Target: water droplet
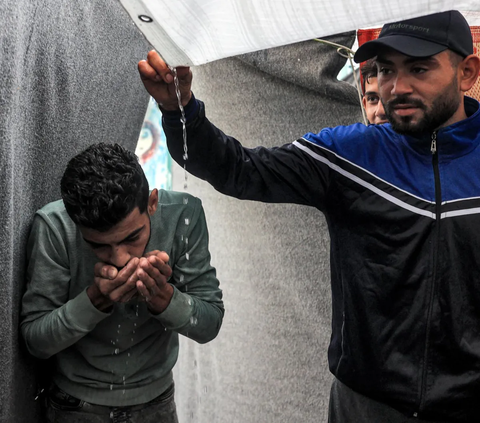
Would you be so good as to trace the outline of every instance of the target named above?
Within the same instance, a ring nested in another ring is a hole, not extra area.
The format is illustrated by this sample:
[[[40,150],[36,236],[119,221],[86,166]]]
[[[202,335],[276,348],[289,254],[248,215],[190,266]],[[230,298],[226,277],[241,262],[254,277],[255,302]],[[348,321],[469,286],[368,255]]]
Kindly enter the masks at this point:
[[[134,340],[132,337],[131,339],[132,343]]]
[[[127,355],[129,358],[131,354],[129,351]]]
[[[188,204],[188,198],[186,197],[183,198],[183,203],[186,204]]]
[[[119,348],[116,348],[114,352],[115,354],[119,354],[120,351]]]
[[[196,326],[198,322],[198,319],[196,317],[192,316],[190,319],[190,322],[191,326]]]
[[[185,256],[186,256],[186,260],[189,260],[189,253],[186,253]]]
[[[179,278],[181,283],[182,282],[184,281],[184,276],[182,273]]]
[[[113,390],[113,386],[114,385],[110,384],[110,390]]]
[[[125,394],[125,388],[123,391],[123,394]]]
[[[125,383],[125,378],[126,380],[125,374],[122,378],[124,385]]]
[[[121,324],[119,324],[118,327],[119,329],[121,326]]]
[[[186,237],[185,240],[185,245],[188,246],[188,237]]]
[[[183,243],[184,238],[183,234],[182,236],[181,234],[181,238],[180,238]]]
[[[189,297],[188,301],[188,305],[190,305],[191,307],[192,303],[192,301]]]
[[[138,326],[136,325],[138,324],[134,323],[134,327]]]
[[[190,224],[190,219],[189,218],[185,218],[185,225],[189,226],[188,225]]]

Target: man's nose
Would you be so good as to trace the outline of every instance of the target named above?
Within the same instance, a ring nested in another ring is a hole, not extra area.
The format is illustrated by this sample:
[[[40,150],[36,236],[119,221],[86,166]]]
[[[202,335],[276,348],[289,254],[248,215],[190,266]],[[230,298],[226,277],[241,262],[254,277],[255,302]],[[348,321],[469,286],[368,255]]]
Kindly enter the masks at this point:
[[[375,114],[381,120],[385,120],[387,119],[386,116],[383,104],[381,100],[379,100]]]
[[[124,267],[128,262],[130,260],[131,256],[125,246],[117,246],[112,248],[109,262],[114,265],[116,267],[120,269]]]
[[[398,72],[395,79],[393,82],[393,85],[391,93],[394,95],[400,95],[409,94],[412,92],[412,88],[409,82],[409,80],[407,76],[402,73]]]

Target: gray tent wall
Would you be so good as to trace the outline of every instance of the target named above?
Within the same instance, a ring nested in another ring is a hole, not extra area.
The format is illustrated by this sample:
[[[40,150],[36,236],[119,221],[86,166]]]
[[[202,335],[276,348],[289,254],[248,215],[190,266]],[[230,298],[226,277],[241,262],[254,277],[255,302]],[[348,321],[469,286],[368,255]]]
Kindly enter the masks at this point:
[[[226,312],[222,329],[217,339],[207,345],[200,345],[181,337],[179,361],[175,369],[176,391],[180,423],[317,423],[326,421],[331,378],[327,364],[327,349],[330,336],[331,314],[329,277],[329,241],[325,218],[316,209],[292,205],[275,205],[236,200],[220,194],[205,182],[189,176],[187,191],[202,198],[209,226],[212,260],[223,288]],[[361,111],[356,92],[350,85],[336,81],[336,75],[346,61],[333,49],[312,41],[219,61],[194,68],[193,92],[206,103],[206,114],[214,124],[249,147],[260,145],[273,146],[290,142],[309,131],[318,132],[324,127],[361,121]],[[183,191],[183,170],[178,165],[174,169],[174,189]],[[353,45],[354,35],[350,33],[334,37],[329,40],[348,46]]]
[[[34,211],[48,202],[59,198],[59,180],[69,158],[90,144],[101,141],[116,142],[134,150],[148,101],[148,96],[139,80],[136,63],[143,58],[150,47],[117,0],[69,2],[61,0],[0,0],[0,30],[1,44],[0,65],[0,247],[0,319],[1,331],[0,354],[0,421],[6,423],[39,423],[38,404],[34,403],[36,368],[19,341],[19,305],[24,287],[25,247],[29,228]]]

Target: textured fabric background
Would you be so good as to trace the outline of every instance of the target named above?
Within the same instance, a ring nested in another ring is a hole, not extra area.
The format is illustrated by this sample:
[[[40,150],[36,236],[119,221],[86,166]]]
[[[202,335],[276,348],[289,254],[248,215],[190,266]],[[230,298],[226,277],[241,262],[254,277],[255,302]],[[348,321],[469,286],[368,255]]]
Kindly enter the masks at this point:
[[[187,191],[202,198],[209,226],[212,262],[217,269],[224,295],[226,313],[220,335],[212,342],[202,346],[181,337],[179,362],[175,370],[180,423],[325,423],[331,379],[327,364],[327,348],[330,336],[329,240],[324,216],[315,209],[293,205],[271,205],[233,199],[218,193],[205,182],[189,176]],[[248,148],[259,145],[272,146],[290,142],[309,131],[317,132],[324,127],[361,121],[361,113],[354,88],[335,79],[345,61],[330,47],[312,41],[224,60],[194,68],[193,90],[198,98],[204,101],[208,118],[227,133],[236,137]],[[183,190],[183,169],[174,165],[174,189]],[[353,33],[329,39],[350,46],[354,43]]]
[[[149,98],[139,80],[136,63],[145,56],[149,46],[116,0],[70,2],[61,0],[0,0],[0,38],[1,42],[0,65],[0,270],[0,325],[1,331],[0,354],[0,421],[6,423],[39,423],[38,406],[33,400],[35,392],[35,369],[18,338],[19,306],[24,287],[24,255],[26,239],[33,213],[44,204],[59,197],[59,181],[67,160],[90,144],[101,141],[116,141],[134,150]]]

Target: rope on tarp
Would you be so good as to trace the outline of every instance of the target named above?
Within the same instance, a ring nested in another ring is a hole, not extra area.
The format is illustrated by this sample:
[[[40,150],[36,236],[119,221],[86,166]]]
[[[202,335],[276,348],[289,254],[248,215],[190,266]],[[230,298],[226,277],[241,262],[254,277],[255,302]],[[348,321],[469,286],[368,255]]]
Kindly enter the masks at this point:
[[[322,43],[328,45],[337,49],[337,53],[341,56],[348,59],[350,63],[352,70],[356,87],[363,119],[365,125],[368,125],[368,122],[365,110],[363,106],[362,99],[363,96],[358,76],[355,71],[353,61],[354,51],[348,47],[329,41],[321,39],[316,38],[313,40]]]

